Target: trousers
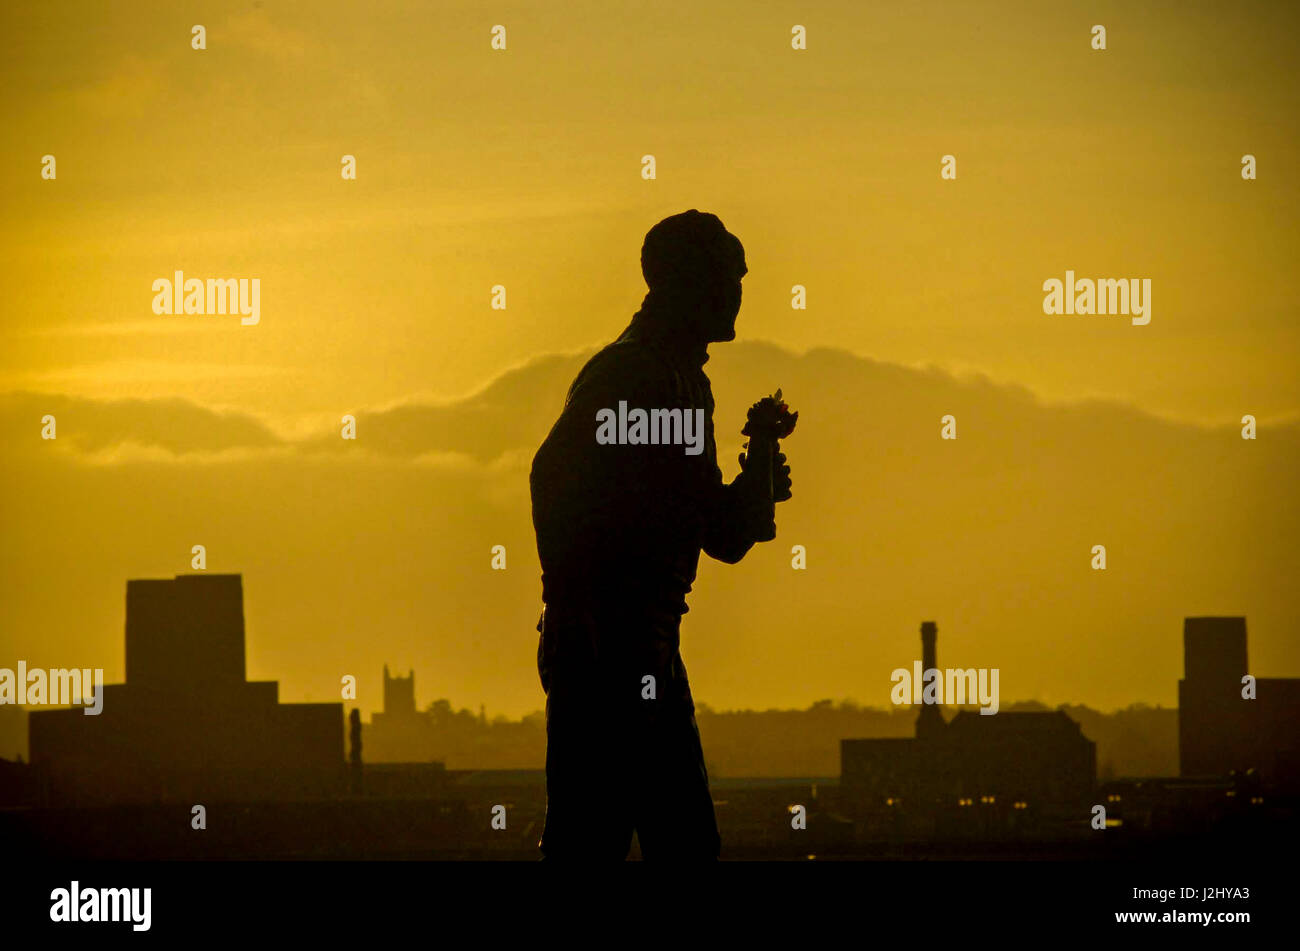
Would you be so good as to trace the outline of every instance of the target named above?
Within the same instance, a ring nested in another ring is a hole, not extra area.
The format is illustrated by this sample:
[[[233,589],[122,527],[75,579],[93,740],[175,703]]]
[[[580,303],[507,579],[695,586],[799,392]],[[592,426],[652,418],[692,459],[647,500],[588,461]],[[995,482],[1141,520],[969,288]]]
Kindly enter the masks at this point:
[[[627,858],[635,832],[644,860],[716,861],[720,850],[720,839],[686,671],[674,643],[670,659],[658,648],[617,653],[600,659],[586,648],[594,641],[634,641],[647,631],[634,619],[598,632],[548,622],[549,608],[539,624],[539,673],[547,695],[546,818],[539,846],[546,861],[621,861]]]

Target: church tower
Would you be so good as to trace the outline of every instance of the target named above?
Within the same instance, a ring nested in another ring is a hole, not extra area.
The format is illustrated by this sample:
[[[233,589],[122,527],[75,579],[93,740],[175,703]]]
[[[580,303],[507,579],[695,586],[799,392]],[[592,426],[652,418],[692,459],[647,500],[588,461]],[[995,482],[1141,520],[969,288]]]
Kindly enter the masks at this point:
[[[383,696],[384,702],[383,711],[386,715],[398,717],[413,716],[416,712],[413,670],[404,678],[397,676],[390,676],[387,665],[384,665]]]

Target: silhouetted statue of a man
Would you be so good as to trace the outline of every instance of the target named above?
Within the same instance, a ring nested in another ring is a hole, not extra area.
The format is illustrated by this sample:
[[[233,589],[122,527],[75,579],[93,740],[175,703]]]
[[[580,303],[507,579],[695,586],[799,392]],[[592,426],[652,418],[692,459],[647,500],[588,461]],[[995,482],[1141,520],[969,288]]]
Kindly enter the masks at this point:
[[[649,291],[627,330],[585,364],[569,390],[564,409],[533,461],[530,480],[545,605],[539,628],[538,669],[547,698],[547,815],[540,848],[547,859],[626,859],[635,829],[644,858],[715,859],[720,844],[689,684],[679,650],[679,628],[702,550],[717,560],[736,564],[756,542],[774,537],[773,503],[790,497],[789,469],[778,454],[771,475],[759,480],[743,472],[726,485],[716,460],[711,386],[703,370],[709,343],[733,340],[746,267],[742,245],[715,216],[693,210],[661,220],[646,236],[640,259]]]

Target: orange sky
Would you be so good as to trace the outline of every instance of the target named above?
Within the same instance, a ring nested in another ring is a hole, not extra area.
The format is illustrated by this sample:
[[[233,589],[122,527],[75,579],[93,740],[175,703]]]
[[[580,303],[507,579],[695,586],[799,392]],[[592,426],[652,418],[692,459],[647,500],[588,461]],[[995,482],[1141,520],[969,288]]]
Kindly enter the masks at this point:
[[[421,703],[438,695],[518,713],[541,705],[528,676],[527,623],[501,641],[495,630],[535,612],[538,589],[520,482],[538,435],[526,427],[484,459],[451,442],[432,455],[384,457],[369,489],[393,493],[363,517],[265,498],[266,491],[311,493],[321,465],[307,445],[349,412],[364,414],[414,402],[456,407],[508,370],[545,355],[580,352],[618,334],[643,294],[636,254],[651,223],[690,206],[720,214],[749,256],[739,340],[773,342],[792,360],[821,346],[923,373],[927,367],[1021,387],[1050,404],[1099,397],[1161,419],[1164,433],[1228,432],[1249,412],[1265,425],[1247,470],[1225,455],[1205,462],[1219,487],[1295,485],[1293,443],[1267,441],[1297,415],[1297,148],[1296,11],[1181,4],[1138,11],[1123,3],[701,4],[500,3],[484,14],[470,6],[327,2],[188,9],[168,3],[66,4],[0,11],[6,85],[0,166],[0,237],[6,293],[0,324],[0,388],[22,412],[59,404],[68,441],[39,458],[39,415],[5,418],[0,565],[27,580],[0,610],[0,658],[118,664],[125,579],[188,571],[189,538],[242,526],[215,549],[212,570],[244,571],[250,606],[250,674],[281,679],[287,699],[326,698],[334,669],[350,663],[373,682],[383,661],[416,666]],[[1144,584],[1089,605],[1094,628],[1121,631],[1145,598],[1162,613],[1124,638],[1142,662],[1174,664],[1181,613],[1248,613],[1253,656],[1280,674],[1300,672],[1287,584],[1289,495],[1273,503],[1237,491],[1213,509],[1185,471],[1151,532],[1187,531],[1188,544],[1143,567]],[[1132,681],[1067,649],[1042,658],[1026,634],[1046,622],[988,576],[948,616],[997,591],[963,634],[1025,672],[1002,683],[1006,695],[1111,704],[1173,699],[1169,673]],[[883,703],[869,669],[840,680],[831,661],[782,681],[777,659],[743,682],[728,682],[735,641],[704,648],[701,698],[719,705],[810,701],[826,694]],[[810,374],[803,394],[758,373],[760,358],[717,352],[720,440],[755,397],[781,384],[797,407],[911,418],[918,405],[840,405],[819,383],[851,395],[858,369]],[[1041,283],[1070,269],[1082,276],[1151,278],[1153,321],[1044,316]],[[195,277],[259,277],[262,320],[153,314],[151,281],[180,269]],[[686,620],[701,642],[729,623],[726,597],[751,600],[789,581],[787,534],[754,567],[705,570],[700,584],[717,588]],[[984,516],[1015,509],[1017,537],[1059,530],[1014,505],[1014,470],[1068,481],[1026,441],[1007,440],[970,478],[991,480]],[[829,602],[873,588],[883,570],[897,591],[939,564],[897,559],[818,581],[831,656],[855,625]],[[352,563],[347,586],[310,605],[311,574],[287,571],[333,544],[345,563],[362,538],[396,554],[383,579]],[[810,413],[791,449],[797,487],[819,484],[799,463],[863,450],[862,472],[839,490],[865,485],[898,446],[830,443]],[[877,520],[821,518],[828,497],[800,493],[785,517],[818,550],[850,551]],[[1148,423],[1081,436],[1101,470],[1157,464]],[[273,448],[200,435],[188,455],[173,443],[216,422],[186,423],[168,398],[265,426]],[[395,564],[428,594],[427,572],[461,571],[444,600],[392,605]],[[328,660],[306,645],[348,597],[358,619],[381,614],[384,633],[331,630]],[[115,493],[158,493],[167,515],[149,531],[108,511]],[[918,621],[941,612],[943,597],[920,591],[880,635],[911,647]],[[508,596],[478,574],[496,532],[515,553]],[[941,539],[951,522],[917,499],[916,534]],[[557,406],[567,381],[528,379],[527,397]],[[402,526],[424,480],[432,492],[417,536]],[[454,600],[453,589],[504,600],[505,616]],[[1120,481],[1093,501],[1104,523],[1127,490]],[[1019,416],[1019,410],[961,434],[972,441]],[[249,513],[287,513],[265,537]],[[1090,49],[1091,24],[1107,25],[1108,50]],[[1241,180],[1242,154],[1257,155],[1259,180]],[[775,654],[788,631],[751,632]],[[791,25],[808,27],[808,50],[790,49]],[[791,285],[808,287],[808,310],[790,309]],[[940,156],[956,155],[958,179],[940,180]],[[1078,618],[1081,608],[1059,592],[1051,610]],[[357,181],[340,179],[341,155],[357,156]],[[206,509],[194,512],[183,487],[201,484]],[[507,50],[489,49],[490,28],[507,26]],[[207,50],[190,49],[193,23],[207,26]],[[492,285],[507,286],[507,310],[489,308]],[[472,556],[438,549],[439,538],[463,540]],[[42,155],[57,157],[57,180],[41,180]],[[657,180],[641,179],[643,154],[656,155]],[[88,408],[131,397],[125,415]],[[1214,578],[1235,580],[1196,604]]]

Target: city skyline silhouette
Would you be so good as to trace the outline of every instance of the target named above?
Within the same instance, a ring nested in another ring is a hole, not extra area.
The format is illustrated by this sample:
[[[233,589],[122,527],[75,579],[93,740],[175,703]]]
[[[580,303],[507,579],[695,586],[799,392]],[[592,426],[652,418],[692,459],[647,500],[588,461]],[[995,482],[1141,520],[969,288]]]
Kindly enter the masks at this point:
[[[86,718],[80,709],[27,711],[35,745],[30,765],[0,760],[0,820],[19,846],[41,855],[176,857],[193,848],[171,823],[197,798],[221,815],[233,807],[249,818],[202,842],[201,855],[212,857],[352,857],[526,858],[540,831],[545,803],[544,773],[538,768],[450,768],[437,761],[347,762],[343,704],[280,705],[279,710],[331,710],[328,721],[289,717],[279,738],[211,729],[226,718],[260,716],[241,699],[247,688],[274,700],[273,684],[246,683],[235,676],[245,643],[239,576],[186,575],[171,581],[132,581],[126,629],[135,640],[135,681],[106,687],[104,714]],[[1247,657],[1243,618],[1187,618],[1184,627],[1187,674],[1182,690],[1196,719],[1181,741],[1183,764],[1170,775],[1096,777],[1092,753],[1088,774],[1072,780],[1053,766],[1047,747],[1029,754],[1059,723],[1072,723],[1062,711],[947,712],[943,756],[914,758],[899,739],[861,740],[843,736],[844,776],[713,778],[725,858],[797,858],[810,847],[828,857],[888,857],[900,843],[912,843],[913,855],[1117,857],[1132,848],[1178,848],[1210,832],[1226,844],[1242,833],[1291,835],[1300,771],[1296,724],[1300,717],[1300,680],[1260,677],[1263,703],[1224,696],[1218,656]],[[413,675],[392,679],[385,670],[388,731],[418,719]],[[1107,803],[1116,828],[1129,828],[1103,846],[1088,834],[1088,802]],[[185,664],[201,657],[227,657],[226,675],[199,677],[213,686],[196,691]],[[805,807],[814,834],[802,839],[781,834],[791,800]],[[947,764],[927,791],[905,776],[925,761]],[[492,838],[488,810],[501,807],[513,818],[510,834]],[[199,622],[200,642],[163,633],[189,615]],[[318,734],[331,752],[308,763],[301,739]],[[1234,717],[1218,714],[1207,728],[1204,709],[1250,704]],[[932,706],[907,711],[917,734]],[[125,823],[134,831],[128,837],[108,835],[106,826]],[[160,676],[180,676],[187,682],[158,691]],[[1050,788],[1029,777],[1015,778],[1026,769],[1040,769]],[[365,746],[375,740],[381,719],[373,717]],[[1007,746],[1001,738],[1017,737],[1031,747]]]

